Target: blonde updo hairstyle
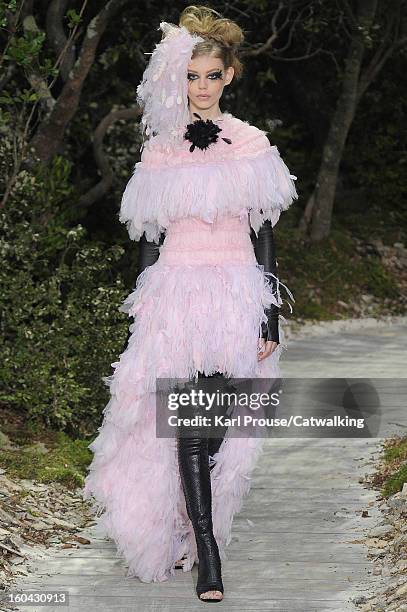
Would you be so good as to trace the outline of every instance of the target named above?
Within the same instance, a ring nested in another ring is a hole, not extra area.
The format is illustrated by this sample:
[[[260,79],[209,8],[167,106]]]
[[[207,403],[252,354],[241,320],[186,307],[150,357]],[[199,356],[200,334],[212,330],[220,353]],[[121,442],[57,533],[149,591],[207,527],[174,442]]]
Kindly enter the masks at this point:
[[[191,5],[184,9],[181,14],[179,22],[179,26],[183,26],[192,34],[197,34],[206,40],[196,44],[193,51],[192,58],[203,55],[209,55],[221,59],[226,69],[230,67],[234,67],[234,78],[239,79],[243,71],[243,65],[237,55],[240,44],[244,41],[244,33],[238,24],[233,21],[223,17],[216,11],[208,7]]]

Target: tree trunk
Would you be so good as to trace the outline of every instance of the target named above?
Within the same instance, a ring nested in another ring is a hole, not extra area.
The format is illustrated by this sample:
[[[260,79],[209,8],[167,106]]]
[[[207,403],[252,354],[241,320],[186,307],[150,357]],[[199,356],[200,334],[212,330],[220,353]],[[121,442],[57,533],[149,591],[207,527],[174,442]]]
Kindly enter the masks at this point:
[[[54,154],[58,152],[62,144],[66,129],[77,110],[83,86],[87,76],[93,64],[99,42],[109,22],[122,7],[126,4],[127,0],[109,0],[95,17],[89,23],[79,56],[69,74],[68,80],[65,84],[49,116],[43,120],[30,144],[35,156],[41,161],[46,162],[50,160]]]
[[[358,91],[359,79],[365,47],[362,28],[365,32],[369,31],[375,16],[377,5],[377,0],[360,0],[356,17],[357,23],[354,28],[345,67],[341,93],[338,99],[334,114],[323,150],[321,163],[314,191],[311,197],[314,201],[311,226],[311,240],[317,242],[328,236],[330,232],[338,172],[346,140],[354,117],[358,99]]]

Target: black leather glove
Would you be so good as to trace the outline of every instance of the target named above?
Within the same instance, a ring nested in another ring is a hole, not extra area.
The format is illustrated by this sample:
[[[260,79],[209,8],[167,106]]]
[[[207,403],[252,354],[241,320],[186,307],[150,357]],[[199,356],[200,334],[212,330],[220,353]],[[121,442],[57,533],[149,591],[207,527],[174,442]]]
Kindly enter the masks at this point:
[[[258,263],[264,265],[264,272],[270,272],[277,277],[277,269],[274,238],[272,225],[270,220],[266,220],[260,228],[257,237],[252,227],[250,236],[253,244],[256,258]],[[279,307],[271,303],[269,308],[265,310],[269,322],[262,324],[262,337],[267,341],[274,341],[280,344],[279,335]],[[276,282],[272,277],[268,277],[273,288],[276,288]]]
[[[159,249],[162,245],[165,237],[165,232],[161,232],[158,243],[147,241],[145,234],[142,235],[139,241],[139,255],[138,260],[137,275],[133,286],[135,287],[140,274],[149,266],[153,265],[158,260],[159,254]],[[122,351],[123,353],[126,348],[131,334],[129,329],[127,335]]]
[[[159,248],[163,243],[165,236],[165,232],[161,232],[159,239],[159,243],[151,242],[147,241],[145,234],[142,235],[139,242],[139,253],[137,275],[134,285],[135,287],[138,278],[145,268],[154,264],[158,260],[159,254]]]

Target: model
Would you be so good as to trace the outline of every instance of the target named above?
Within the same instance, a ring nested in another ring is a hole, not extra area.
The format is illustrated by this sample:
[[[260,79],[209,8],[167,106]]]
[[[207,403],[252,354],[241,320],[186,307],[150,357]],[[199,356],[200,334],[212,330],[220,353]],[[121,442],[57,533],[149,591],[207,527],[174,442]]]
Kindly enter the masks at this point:
[[[94,498],[94,507],[102,533],[115,540],[118,552],[128,562],[128,574],[146,582],[168,580],[179,566],[187,572],[198,562],[197,596],[206,601],[221,601],[224,591],[220,564],[231,538],[232,521],[250,487],[251,474],[262,447],[261,437],[231,437],[229,428],[219,440],[204,437],[156,437],[156,385],[157,379],[194,381],[207,378],[278,378],[280,353],[286,347],[279,287],[283,286],[293,300],[292,294],[277,278],[272,227],[297,196],[294,180],[276,147],[271,145],[265,132],[218,107],[225,86],[240,75],[242,67],[236,52],[244,37],[239,25],[204,7],[188,7],[181,15],[179,26],[162,22],[163,37],[154,50],[137,91],[141,107],[144,138],[141,161],[137,163],[121,200],[120,221],[127,224],[130,238],[140,242],[139,274],[134,289],[119,308],[133,318],[125,348],[115,364],[113,375],[104,378],[111,392],[98,435],[90,447],[94,454],[85,483],[84,498]]]

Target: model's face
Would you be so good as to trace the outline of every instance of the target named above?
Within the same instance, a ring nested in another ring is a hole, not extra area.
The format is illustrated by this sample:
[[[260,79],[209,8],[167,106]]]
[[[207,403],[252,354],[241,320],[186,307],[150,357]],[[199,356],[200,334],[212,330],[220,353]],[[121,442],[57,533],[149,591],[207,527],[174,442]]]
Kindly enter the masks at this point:
[[[224,87],[231,82],[234,74],[234,70],[232,66],[226,70],[221,59],[212,57],[208,55],[202,55],[191,60],[188,66],[188,97],[195,107],[199,109],[206,110],[218,104],[223,92]]]

